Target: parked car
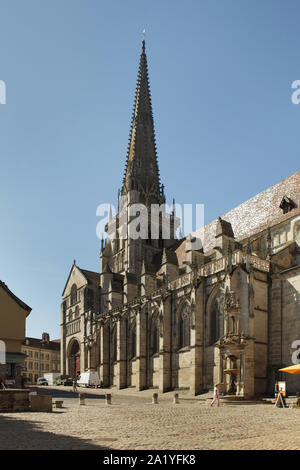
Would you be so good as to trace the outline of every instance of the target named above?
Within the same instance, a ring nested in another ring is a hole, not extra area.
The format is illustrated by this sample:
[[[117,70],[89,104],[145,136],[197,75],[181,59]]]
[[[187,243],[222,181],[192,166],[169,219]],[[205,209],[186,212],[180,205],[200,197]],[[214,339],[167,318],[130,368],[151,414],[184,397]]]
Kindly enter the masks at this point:
[[[63,386],[72,385],[73,383],[73,379],[69,376],[64,375],[60,375],[60,376],[56,378],[56,385],[65,385]]]
[[[37,385],[48,386],[48,381],[43,377],[39,378],[37,380]]]
[[[77,385],[80,387],[98,387],[100,383],[99,379],[98,372],[94,371],[87,371],[89,372],[85,372],[81,373],[77,380]]]

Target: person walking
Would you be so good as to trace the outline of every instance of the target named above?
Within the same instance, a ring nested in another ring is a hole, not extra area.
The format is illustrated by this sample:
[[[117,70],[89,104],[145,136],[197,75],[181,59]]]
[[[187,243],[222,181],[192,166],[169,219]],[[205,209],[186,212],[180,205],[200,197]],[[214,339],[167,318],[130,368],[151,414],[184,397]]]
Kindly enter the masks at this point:
[[[75,377],[73,380],[73,392],[77,392],[77,380]]]
[[[219,405],[219,385],[221,384],[216,384],[214,387],[213,395],[213,399],[210,405],[211,406],[212,406],[217,402],[218,407]]]

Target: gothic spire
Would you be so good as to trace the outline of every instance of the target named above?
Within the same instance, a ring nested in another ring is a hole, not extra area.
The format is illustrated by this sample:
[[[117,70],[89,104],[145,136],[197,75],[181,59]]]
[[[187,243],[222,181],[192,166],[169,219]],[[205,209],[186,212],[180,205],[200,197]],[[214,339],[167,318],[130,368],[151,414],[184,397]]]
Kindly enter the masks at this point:
[[[162,189],[160,184],[159,171],[157,159],[154,127],[148,71],[146,54],[145,49],[145,40],[143,40],[139,66],[137,83],[128,149],[126,163],[125,173],[123,181],[122,196],[131,190],[137,190],[140,194],[140,201],[147,204],[156,203],[161,203],[163,198]]]

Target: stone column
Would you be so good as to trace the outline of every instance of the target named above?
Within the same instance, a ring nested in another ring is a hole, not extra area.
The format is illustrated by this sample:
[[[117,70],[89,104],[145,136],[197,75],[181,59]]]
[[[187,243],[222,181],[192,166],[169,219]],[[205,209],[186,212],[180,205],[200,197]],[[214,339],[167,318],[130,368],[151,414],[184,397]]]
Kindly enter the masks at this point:
[[[108,321],[106,324],[102,323],[100,327],[100,380],[103,387],[110,387],[109,368],[109,326]]]
[[[66,354],[66,316],[63,310],[63,304],[61,307],[61,336],[60,355],[60,359],[61,363],[60,366],[61,373],[62,375],[66,375],[66,363],[67,359]]]
[[[117,383],[117,389],[127,388],[127,359],[126,355],[127,347],[127,336],[126,319],[123,317],[119,317],[117,324]]]
[[[139,310],[136,317],[136,328],[137,348],[136,353],[137,351],[136,360],[136,386],[137,390],[142,390],[146,388],[146,366],[147,368],[146,359],[146,351],[147,331],[146,316],[145,311]]]
[[[169,297],[162,300],[162,305],[160,311],[160,316],[161,320],[160,327],[160,340],[159,363],[159,389],[161,392],[165,392],[171,389],[171,366],[170,362],[171,356],[170,346],[171,320],[171,296],[167,296]]]
[[[202,346],[203,330],[203,288],[204,282],[199,287],[192,290],[191,301],[192,301],[191,312],[191,357],[190,380],[190,390],[194,395],[199,394],[203,387],[203,372],[202,368],[203,354]]]
[[[254,370],[254,341],[255,340],[251,339],[247,341],[247,345],[245,351],[244,375],[244,398],[250,398],[254,396],[255,394]]]
[[[87,350],[87,368],[90,372],[91,368],[91,361],[92,349],[90,345]]]
[[[273,274],[271,280],[271,285],[269,289],[269,299],[270,299],[268,324],[269,334],[268,363],[268,392],[274,393],[274,385],[278,377],[278,369],[283,367],[282,334],[282,329],[283,325],[282,318],[282,305],[283,283],[279,274]]]
[[[83,312],[80,317],[80,335],[81,339],[80,344],[80,372],[84,372],[86,368],[86,357],[85,344],[84,339],[86,335],[85,315]]]

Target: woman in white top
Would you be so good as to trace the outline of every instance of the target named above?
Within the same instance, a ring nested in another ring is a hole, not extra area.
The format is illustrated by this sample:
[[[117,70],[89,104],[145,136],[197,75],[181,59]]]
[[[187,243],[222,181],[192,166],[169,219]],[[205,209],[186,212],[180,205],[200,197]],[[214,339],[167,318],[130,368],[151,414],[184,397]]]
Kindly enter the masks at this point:
[[[212,405],[217,402],[218,407],[219,405],[219,385],[221,384],[217,384],[214,386],[213,399],[210,405],[210,406],[214,406]]]

